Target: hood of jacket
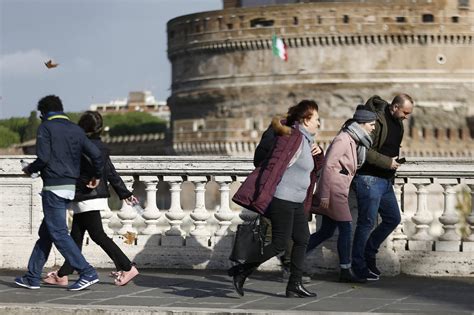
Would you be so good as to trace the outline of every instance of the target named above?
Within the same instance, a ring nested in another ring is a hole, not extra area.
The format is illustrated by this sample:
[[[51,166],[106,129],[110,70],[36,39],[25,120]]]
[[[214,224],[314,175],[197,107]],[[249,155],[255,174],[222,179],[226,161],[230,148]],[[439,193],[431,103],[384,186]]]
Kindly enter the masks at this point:
[[[291,135],[292,131],[292,127],[285,125],[286,121],[286,118],[280,116],[276,116],[272,118],[271,126],[275,133],[280,136]]]
[[[365,104],[365,106],[375,112],[384,112],[385,108],[385,107],[389,105],[389,103],[381,98],[380,96],[376,95],[375,95],[370,98],[369,98]]]

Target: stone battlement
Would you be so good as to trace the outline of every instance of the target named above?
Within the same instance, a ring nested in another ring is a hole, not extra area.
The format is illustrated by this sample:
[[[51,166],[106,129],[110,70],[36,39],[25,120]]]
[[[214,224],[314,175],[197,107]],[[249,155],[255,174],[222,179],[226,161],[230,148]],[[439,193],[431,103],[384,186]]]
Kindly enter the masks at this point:
[[[435,43],[451,44],[472,43],[471,21],[474,16],[469,7],[457,5],[457,1],[418,1],[416,4],[404,1],[393,1],[389,3],[379,3],[303,3],[287,5],[275,5],[262,7],[236,8],[192,14],[173,19],[168,22],[168,49],[170,57],[176,54],[205,49],[235,49],[239,50],[271,48],[271,35],[275,33],[282,36],[288,47],[309,46],[370,45],[437,44]]]

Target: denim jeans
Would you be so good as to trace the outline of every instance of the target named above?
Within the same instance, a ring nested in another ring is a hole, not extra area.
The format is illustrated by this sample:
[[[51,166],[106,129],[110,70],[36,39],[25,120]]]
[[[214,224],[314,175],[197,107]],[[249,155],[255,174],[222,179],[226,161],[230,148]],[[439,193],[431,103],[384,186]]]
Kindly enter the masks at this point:
[[[352,222],[348,221],[336,221],[327,216],[323,215],[322,218],[322,223],[318,231],[312,234],[310,237],[306,251],[307,253],[311,251],[318,246],[324,241],[332,237],[337,227],[339,231],[339,234],[337,244],[337,248],[341,267],[349,268],[351,263],[350,257],[351,249],[351,235],[352,227],[351,229]]]
[[[42,191],[42,203],[44,216],[38,232],[39,236],[29,260],[28,266],[28,270],[25,276],[32,284],[39,284],[41,279],[41,275],[44,265],[47,260],[53,243],[63,256],[80,275],[92,275],[96,273],[93,267],[86,261],[78,247],[69,234],[66,222],[66,211],[69,200],[60,197],[49,191]]]
[[[356,175],[353,181],[353,183],[357,199],[358,211],[358,218],[354,236],[352,252],[352,261],[353,269],[357,271],[363,271],[367,268],[365,258],[375,258],[381,244],[401,222],[400,211],[393,188],[392,180],[368,175]],[[378,213],[383,221],[372,231],[376,223]]]

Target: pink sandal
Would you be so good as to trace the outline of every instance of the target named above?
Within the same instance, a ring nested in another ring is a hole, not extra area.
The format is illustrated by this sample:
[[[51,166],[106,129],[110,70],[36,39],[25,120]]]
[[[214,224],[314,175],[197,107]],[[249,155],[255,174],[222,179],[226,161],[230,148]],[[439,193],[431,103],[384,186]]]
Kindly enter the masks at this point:
[[[68,278],[67,276],[59,277],[56,270],[48,273],[44,279],[43,277],[43,282],[53,285],[66,286],[68,285]]]
[[[119,277],[115,279],[115,285],[120,286],[126,285],[127,283],[139,274],[139,273],[135,266],[132,266],[130,270],[131,271],[122,271]]]

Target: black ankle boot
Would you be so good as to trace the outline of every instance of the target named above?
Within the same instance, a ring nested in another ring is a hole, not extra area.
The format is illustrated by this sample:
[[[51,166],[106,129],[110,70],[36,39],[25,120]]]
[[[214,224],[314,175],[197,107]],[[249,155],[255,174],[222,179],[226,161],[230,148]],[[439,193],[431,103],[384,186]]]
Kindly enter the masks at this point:
[[[363,283],[367,282],[367,279],[357,277],[354,273],[353,273],[351,268],[347,268],[347,269],[342,268],[340,271],[340,273],[339,282],[352,283]]]
[[[299,297],[303,298],[308,297],[316,297],[317,295],[318,294],[309,291],[304,287],[302,282],[300,281],[289,281],[286,290],[286,297]]]
[[[239,267],[234,269],[232,273],[233,273],[233,284],[236,291],[240,296],[244,296],[243,286],[246,279],[256,268],[257,267],[250,267],[243,265],[239,265]],[[230,276],[231,271],[229,270],[228,272]]]

